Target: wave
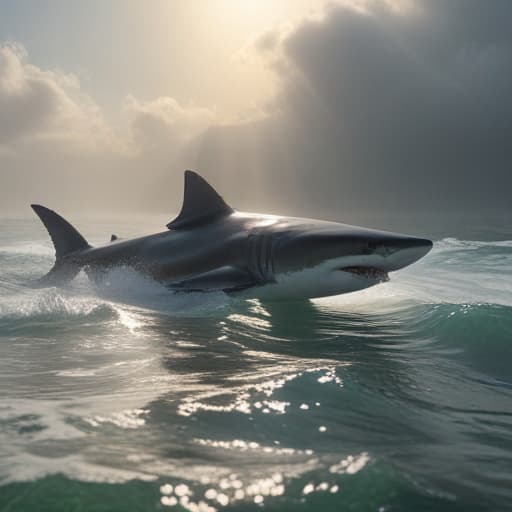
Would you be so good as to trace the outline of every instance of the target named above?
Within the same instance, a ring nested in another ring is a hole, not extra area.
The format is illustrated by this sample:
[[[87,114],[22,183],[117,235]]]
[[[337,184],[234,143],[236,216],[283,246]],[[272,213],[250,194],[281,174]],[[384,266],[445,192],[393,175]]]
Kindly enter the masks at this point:
[[[38,289],[18,289],[17,293],[9,296],[5,295],[0,298],[0,317],[5,318],[18,318],[22,319],[32,317],[44,317],[53,315],[57,315],[73,317],[85,317],[90,315],[100,308],[106,305],[94,297],[81,296],[73,292],[73,288],[67,290],[52,288],[42,290]]]
[[[434,247],[437,249],[444,250],[448,248],[456,249],[461,248],[471,248],[494,247],[505,247],[512,248],[512,240],[487,241],[467,240],[462,240],[457,238],[447,237],[436,242]]]
[[[46,244],[34,242],[23,242],[15,245],[8,245],[0,246],[0,255],[4,254],[9,255],[19,255],[21,254],[26,255],[49,256],[53,256],[55,251],[49,244]]]
[[[84,325],[99,325],[114,321],[119,318],[119,314],[112,305],[90,298],[72,296],[52,289],[46,293],[35,295],[31,297],[23,296],[12,297],[8,300],[0,299],[0,335],[17,335],[38,336],[44,333],[74,330],[79,331]]]
[[[0,386],[5,392],[0,401],[0,478],[23,482],[58,473],[69,475],[61,486],[75,492],[79,481],[109,482],[160,477],[148,495],[165,505],[174,501],[169,489],[190,485],[190,502],[222,489],[223,500],[236,494],[227,475],[236,472],[236,486],[260,493],[262,475],[277,475],[291,504],[307,498],[315,509],[336,508],[341,498],[358,489],[380,488],[427,494],[448,490],[463,499],[473,487],[486,495],[500,493],[507,504],[511,494],[500,478],[510,464],[505,455],[509,446],[512,340],[512,241],[482,242],[446,238],[437,242],[429,255],[411,267],[392,274],[390,282],[361,292],[301,303],[272,303],[233,300],[222,294],[176,294],[128,269],[114,269],[98,287],[82,275],[65,289],[27,289],[24,283],[45,273],[51,265],[51,249],[25,244],[10,246],[5,236],[0,245]],[[416,509],[454,508],[439,499]],[[3,486],[1,495],[19,496],[25,488]],[[384,494],[378,503],[385,507],[405,509]],[[51,481],[41,498],[56,490]],[[43,488],[49,480],[41,479],[35,487]],[[113,489],[117,496],[129,487]],[[482,484],[481,474],[492,475]],[[203,487],[201,477],[211,478]]]

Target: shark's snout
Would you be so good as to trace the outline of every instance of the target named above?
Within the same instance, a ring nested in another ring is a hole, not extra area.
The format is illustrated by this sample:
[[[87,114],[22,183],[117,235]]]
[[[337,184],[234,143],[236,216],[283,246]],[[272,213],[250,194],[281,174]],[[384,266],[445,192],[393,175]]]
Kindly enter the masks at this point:
[[[431,249],[433,245],[432,240],[413,237],[397,237],[391,238],[383,242],[384,249],[387,253],[385,257],[385,268],[387,272],[398,270],[407,266],[417,261],[426,255]]]
[[[382,231],[347,226],[335,229],[300,232],[284,238],[276,247],[275,256],[276,270],[286,272],[319,266],[325,263],[325,267],[334,270],[346,270],[363,275],[373,276],[373,274],[385,273],[397,270],[413,263],[429,252],[432,247],[432,242],[426,239]],[[361,272],[354,272],[354,268],[361,269]]]
[[[415,262],[427,254],[432,247],[432,242],[426,239],[381,232],[364,233],[360,238],[359,247],[365,247],[359,258],[349,258],[345,260],[351,264],[341,266],[336,269],[373,282],[383,282],[389,280],[388,273],[405,267]]]

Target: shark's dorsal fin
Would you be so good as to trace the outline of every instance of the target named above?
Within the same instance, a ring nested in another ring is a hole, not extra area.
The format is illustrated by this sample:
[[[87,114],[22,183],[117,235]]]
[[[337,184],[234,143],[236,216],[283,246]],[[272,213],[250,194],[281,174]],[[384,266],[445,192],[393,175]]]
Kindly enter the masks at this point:
[[[188,170],[185,173],[184,197],[181,211],[177,217],[166,225],[170,229],[178,229],[192,226],[211,221],[221,216],[230,214],[234,211],[213,188],[208,182],[195,172]]]

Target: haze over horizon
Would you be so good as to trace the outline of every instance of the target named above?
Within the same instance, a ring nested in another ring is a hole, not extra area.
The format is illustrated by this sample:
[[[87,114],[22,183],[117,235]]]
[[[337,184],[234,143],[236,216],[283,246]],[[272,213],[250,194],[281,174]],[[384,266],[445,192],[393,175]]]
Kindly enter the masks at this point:
[[[376,215],[511,215],[512,107],[509,97],[512,84],[512,3],[505,0],[480,1],[364,0],[328,2],[316,0],[176,2],[98,1],[73,3],[56,0],[16,2],[0,1],[0,215],[29,215],[28,203],[37,202],[55,209],[93,215],[98,212],[175,212],[181,204],[183,169],[195,169],[208,179],[230,203],[238,209],[321,217]]]

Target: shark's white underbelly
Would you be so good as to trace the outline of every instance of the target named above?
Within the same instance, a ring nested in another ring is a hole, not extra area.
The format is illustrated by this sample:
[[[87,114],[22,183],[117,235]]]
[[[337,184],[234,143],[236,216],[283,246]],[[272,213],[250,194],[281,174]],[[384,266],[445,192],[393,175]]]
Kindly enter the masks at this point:
[[[298,299],[318,298],[352,292],[366,288],[379,283],[379,281],[356,275],[348,272],[336,271],[326,272],[324,268],[318,267],[289,273],[276,276],[275,282],[251,288],[239,293],[238,295],[245,298],[255,298],[271,300]]]

